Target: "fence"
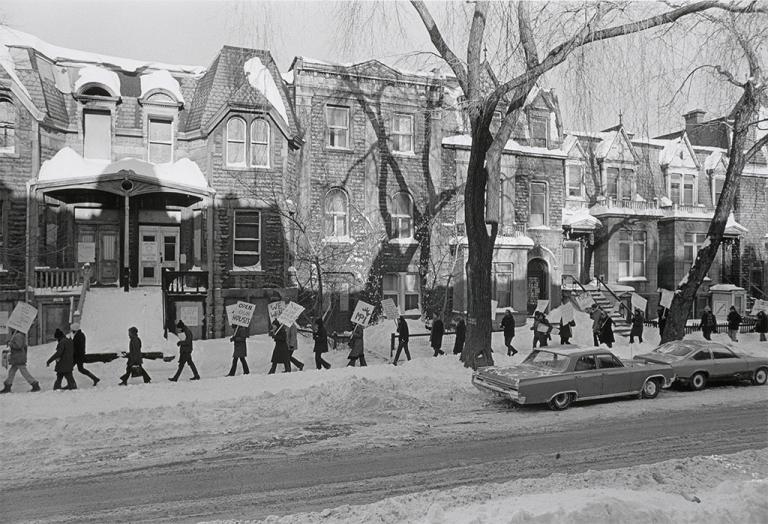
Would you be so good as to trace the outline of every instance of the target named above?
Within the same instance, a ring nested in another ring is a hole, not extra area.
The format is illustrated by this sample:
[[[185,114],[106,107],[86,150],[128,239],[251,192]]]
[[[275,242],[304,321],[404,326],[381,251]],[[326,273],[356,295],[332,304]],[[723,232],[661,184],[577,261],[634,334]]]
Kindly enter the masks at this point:
[[[757,320],[747,319],[741,322],[739,329],[739,333],[748,333],[752,332]],[[685,334],[691,334],[702,330],[700,324],[685,325]],[[718,332],[727,333],[728,325],[727,323],[718,323],[716,326]],[[644,325],[657,328],[658,324],[657,320],[645,320]]]

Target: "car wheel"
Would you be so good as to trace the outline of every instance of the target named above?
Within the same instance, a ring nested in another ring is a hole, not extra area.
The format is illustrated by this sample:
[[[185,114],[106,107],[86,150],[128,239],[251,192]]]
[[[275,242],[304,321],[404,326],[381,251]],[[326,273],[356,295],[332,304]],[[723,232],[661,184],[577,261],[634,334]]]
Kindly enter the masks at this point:
[[[660,387],[659,383],[657,379],[648,379],[644,384],[642,390],[641,397],[647,399],[652,399],[657,397],[659,393]]]
[[[755,372],[752,378],[752,384],[757,385],[765,385],[768,380],[768,368],[758,368]]]
[[[569,393],[561,393],[552,398],[549,403],[549,407],[553,410],[564,410],[568,408],[572,402],[573,395]]]
[[[702,372],[698,372],[693,375],[690,380],[690,386],[692,390],[697,391],[704,389],[707,383],[707,379],[706,375]]]

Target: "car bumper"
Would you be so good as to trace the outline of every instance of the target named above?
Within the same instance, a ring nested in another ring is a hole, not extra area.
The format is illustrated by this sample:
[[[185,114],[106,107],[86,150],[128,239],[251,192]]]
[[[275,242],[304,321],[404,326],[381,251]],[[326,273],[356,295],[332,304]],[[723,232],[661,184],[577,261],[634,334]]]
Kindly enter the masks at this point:
[[[526,398],[524,396],[520,396],[518,391],[513,389],[499,386],[485,381],[481,378],[473,376],[472,383],[475,387],[484,392],[492,394],[499,397],[507,398],[517,403],[522,404],[526,403]]]

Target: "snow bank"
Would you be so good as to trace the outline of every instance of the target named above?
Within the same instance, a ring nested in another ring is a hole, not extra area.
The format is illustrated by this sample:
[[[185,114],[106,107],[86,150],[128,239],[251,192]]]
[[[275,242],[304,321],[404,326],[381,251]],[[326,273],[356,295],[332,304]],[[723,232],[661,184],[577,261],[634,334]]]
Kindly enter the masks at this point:
[[[286,108],[284,104],[278,88],[269,70],[261,61],[259,57],[254,57],[245,62],[244,67],[244,71],[248,79],[250,85],[262,93],[283,119],[287,126],[289,123]]]
[[[545,147],[529,146],[521,144],[510,138],[505,145],[504,150],[533,156],[539,156],[555,158],[566,158],[567,154],[561,149],[549,149]],[[467,148],[471,147],[472,140],[471,135],[454,135],[442,139],[442,145],[449,145]]]
[[[105,87],[113,97],[119,97],[121,93],[119,77],[115,72],[100,66],[93,65],[89,65],[82,68],[78,71],[78,78],[75,82],[73,89],[76,93],[85,86],[89,84],[98,84]]]
[[[155,89],[160,89],[169,93],[175,98],[177,102],[183,103],[184,99],[178,81],[166,70],[160,70],[140,76],[141,91],[140,98],[144,98],[149,92]]]

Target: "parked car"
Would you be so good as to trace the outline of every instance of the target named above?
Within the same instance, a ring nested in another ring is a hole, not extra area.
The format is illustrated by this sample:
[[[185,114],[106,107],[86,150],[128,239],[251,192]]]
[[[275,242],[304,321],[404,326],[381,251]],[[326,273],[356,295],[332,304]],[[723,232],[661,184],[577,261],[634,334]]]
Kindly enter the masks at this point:
[[[518,404],[548,404],[552,410],[564,410],[576,401],[634,395],[644,398],[656,398],[661,388],[670,387],[674,379],[674,370],[667,364],[649,364],[636,361],[623,361],[607,350],[598,348],[584,348],[575,346],[567,348],[558,347],[535,350],[519,365],[507,367],[490,366],[481,368],[473,374],[472,382],[478,389],[508,398]]]
[[[695,390],[700,390],[704,388],[709,380],[748,380],[757,385],[764,385],[768,379],[768,358],[750,356],[734,352],[730,347],[720,343],[707,341],[689,340],[667,342],[656,348],[652,352],[635,356],[635,360],[651,363],[662,363],[671,365],[676,374],[676,381]]]

